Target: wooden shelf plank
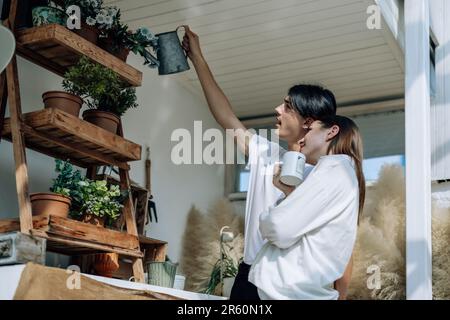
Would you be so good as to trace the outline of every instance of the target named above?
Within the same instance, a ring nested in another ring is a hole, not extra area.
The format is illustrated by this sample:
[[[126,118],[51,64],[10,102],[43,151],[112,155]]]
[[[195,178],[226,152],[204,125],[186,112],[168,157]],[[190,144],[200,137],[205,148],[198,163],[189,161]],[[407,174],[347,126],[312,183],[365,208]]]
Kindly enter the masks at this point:
[[[21,56],[57,74],[63,76],[67,68],[77,63],[80,57],[84,55],[88,57],[92,60],[109,68],[114,71],[127,83],[131,86],[141,86],[142,82],[142,72],[132,67],[111,54],[88,41],[63,26],[56,24],[51,24],[18,31],[16,34],[17,51]]]
[[[99,227],[86,223],[66,218],[52,216],[48,217],[44,216],[33,216],[33,228],[30,233],[35,236],[47,239],[47,250],[68,255],[90,254],[100,252],[113,252],[132,257],[143,257],[143,253],[139,249],[139,238],[125,232],[121,232],[105,228]],[[20,224],[19,219],[4,219],[0,221],[0,233],[14,232],[20,230]]]
[[[114,165],[126,170],[130,168],[126,162],[140,160],[141,156],[141,146],[81,119],[58,109],[44,109],[39,111],[23,114],[23,120],[22,131],[25,137],[25,142],[27,147],[50,156],[65,160],[70,159],[73,163],[82,167],[90,167],[94,165]],[[1,135],[7,140],[11,141],[11,130],[10,119],[6,118]]]

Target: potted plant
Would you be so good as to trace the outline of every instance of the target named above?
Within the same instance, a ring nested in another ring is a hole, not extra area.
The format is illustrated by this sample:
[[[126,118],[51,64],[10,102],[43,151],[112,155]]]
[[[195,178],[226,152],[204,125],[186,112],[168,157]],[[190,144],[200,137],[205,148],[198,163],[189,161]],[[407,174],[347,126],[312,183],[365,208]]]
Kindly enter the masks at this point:
[[[71,66],[65,74],[62,84],[64,91],[58,91],[54,90],[43,93],[42,97],[44,104],[44,108],[54,108],[62,110],[77,117],[83,104],[82,96],[86,96],[86,87],[83,81],[83,75],[78,73],[82,71]]]
[[[53,184],[50,189],[51,193],[34,193],[30,195],[33,215],[46,215],[44,216],[53,215],[67,218],[72,201],[71,195],[76,193],[72,192],[77,189],[78,182],[82,180],[81,174],[79,171],[73,172],[71,164],[60,160],[56,160],[56,164],[55,171],[59,173],[57,177],[53,180]]]
[[[145,59],[144,65],[149,64],[153,64],[155,63],[147,49],[148,48],[157,44],[157,38],[153,35],[147,27],[139,28],[135,31],[129,30],[128,26],[120,21],[121,17],[120,9],[117,9],[117,13],[115,17],[112,25],[102,29],[102,33],[99,42],[99,46],[125,62],[130,51],[141,56]]]
[[[99,253],[94,255],[94,262],[93,266],[95,271],[97,275],[110,278],[112,277],[114,272],[120,268],[119,259],[119,255],[116,253]]]
[[[58,2],[60,2],[63,8],[66,13],[71,14],[71,12],[68,12],[70,6],[74,5],[80,7],[81,23],[81,29],[73,29],[73,31],[79,35],[92,43],[97,44],[100,32],[100,27],[112,23],[112,18],[107,10],[103,8],[103,0],[62,0]]]
[[[65,26],[68,18],[68,16],[65,11],[60,8],[50,1],[46,3],[46,5],[35,6],[32,10],[32,20],[33,26],[38,26],[56,23]]]
[[[76,217],[80,219],[84,222],[93,224],[97,226],[105,226],[105,224],[109,225],[118,218],[123,207],[122,203],[124,195],[121,193],[118,185],[108,185],[106,180],[100,180],[94,181],[87,179],[79,182],[80,187],[81,205],[76,213]]]
[[[231,288],[234,282],[238,269],[237,265],[232,258],[225,254],[222,259],[218,259],[216,263],[214,264],[209,281],[205,290],[205,294],[216,294],[230,297],[229,296],[231,292]],[[221,283],[221,270],[222,272],[222,279],[223,283]]]
[[[87,57],[82,57],[77,65],[74,66],[70,69],[68,77],[72,83],[81,84],[77,89],[84,94],[84,100],[89,109],[83,113],[83,119],[107,130],[115,134],[118,126],[120,122],[120,118],[128,109],[137,107],[135,88],[127,87],[115,72],[99,64],[89,61]]]

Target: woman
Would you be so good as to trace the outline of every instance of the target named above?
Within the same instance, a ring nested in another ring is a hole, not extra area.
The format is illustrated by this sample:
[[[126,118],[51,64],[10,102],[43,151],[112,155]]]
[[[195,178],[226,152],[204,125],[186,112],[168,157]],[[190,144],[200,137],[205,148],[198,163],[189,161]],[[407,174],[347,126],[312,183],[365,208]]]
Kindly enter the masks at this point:
[[[304,182],[296,188],[284,185],[279,180],[279,168],[275,171],[274,184],[287,196],[280,204],[262,213],[260,217],[260,232],[268,242],[258,254],[250,271],[249,279],[258,289],[258,294],[261,299],[338,299],[339,293],[334,287],[335,280],[342,278],[351,256],[356,236],[358,217],[363,208],[365,193],[365,182],[362,170],[362,162],[363,156],[361,136],[357,127],[351,119],[340,116],[329,116],[313,122],[304,138],[300,140],[301,151],[306,157],[308,163],[315,166]]]

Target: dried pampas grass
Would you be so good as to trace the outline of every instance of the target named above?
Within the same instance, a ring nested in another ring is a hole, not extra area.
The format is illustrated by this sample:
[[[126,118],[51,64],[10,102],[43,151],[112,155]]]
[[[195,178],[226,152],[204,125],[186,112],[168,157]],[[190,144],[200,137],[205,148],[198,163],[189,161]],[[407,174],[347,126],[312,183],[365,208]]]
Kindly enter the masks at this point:
[[[237,263],[243,255],[244,240],[243,236],[244,230],[244,219],[235,213],[231,203],[225,199],[220,199],[208,210],[208,214],[203,214],[194,207],[192,207],[188,215],[187,226],[183,238],[183,242],[182,257],[180,261],[180,268],[186,277],[185,289],[190,291],[201,292],[206,288],[214,265],[220,257],[220,240],[219,242],[220,229],[224,226],[229,226],[235,236],[233,241],[229,244],[233,248],[229,253],[230,257]]]
[[[405,256],[405,186],[403,170],[400,166],[389,165],[382,168],[378,181],[367,190],[364,211],[361,217],[353,257],[353,272],[348,294],[348,299],[373,299],[382,300],[405,299],[406,295]],[[180,265],[186,275],[186,290],[202,291],[206,286],[214,264],[220,256],[219,239],[219,232],[222,226],[229,225],[236,236],[233,242],[233,258],[237,261],[242,257],[244,244],[243,237],[244,223],[243,218],[236,215],[230,202],[226,200],[219,200],[210,210],[206,216],[193,207],[189,213],[186,231],[184,237],[184,244],[182,258]],[[438,299],[450,299],[450,240],[450,209],[433,206],[432,236],[433,258],[433,298]]]
[[[349,299],[406,299],[406,270],[405,203],[405,182],[402,167],[389,165],[382,168],[378,181],[373,187],[369,188],[366,197],[366,203],[358,230],[358,235],[354,251],[354,261],[352,278],[349,288]],[[433,293],[434,299],[450,299],[450,247],[450,208],[439,208],[433,205],[432,215]],[[376,285],[379,279],[379,286]]]

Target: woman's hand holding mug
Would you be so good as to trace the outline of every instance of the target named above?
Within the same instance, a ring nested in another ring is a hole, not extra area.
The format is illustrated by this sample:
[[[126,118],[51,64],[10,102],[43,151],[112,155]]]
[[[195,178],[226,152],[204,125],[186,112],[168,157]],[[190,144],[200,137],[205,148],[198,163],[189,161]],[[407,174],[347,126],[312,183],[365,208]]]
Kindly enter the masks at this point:
[[[281,182],[280,178],[281,176],[281,166],[280,164],[276,164],[274,168],[274,172],[273,181],[274,186],[280,190],[287,196],[295,190],[295,188],[296,187],[287,185]]]

